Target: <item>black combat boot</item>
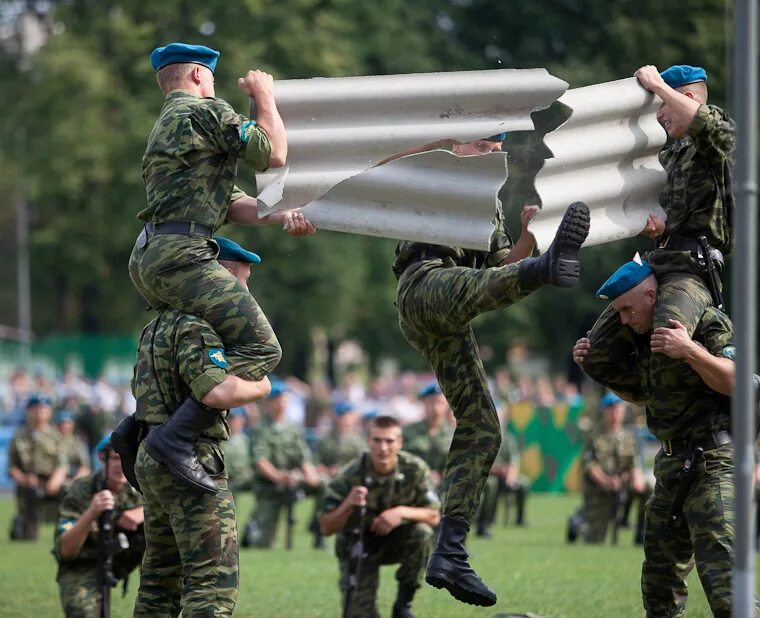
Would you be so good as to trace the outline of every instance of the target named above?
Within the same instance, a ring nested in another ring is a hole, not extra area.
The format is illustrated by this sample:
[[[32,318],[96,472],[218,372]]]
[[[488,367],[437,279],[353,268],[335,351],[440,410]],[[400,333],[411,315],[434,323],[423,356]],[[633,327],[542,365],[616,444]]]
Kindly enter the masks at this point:
[[[472,569],[467,560],[468,556],[464,547],[464,543],[469,527],[468,522],[454,517],[442,516],[440,523],[438,540],[427,566],[425,579],[427,583],[437,588],[446,588],[453,597],[462,602],[480,606],[491,606],[495,604],[497,599],[495,594]]]
[[[121,466],[123,473],[130,485],[138,491],[141,491],[134,470],[142,425],[135,418],[133,414],[121,420],[113,430],[110,441],[113,448],[120,456]]]
[[[558,228],[553,241],[547,251],[537,258],[527,258],[520,261],[518,267],[518,275],[521,286],[526,289],[533,290],[548,284],[558,287],[571,287],[578,282],[580,275],[580,263],[578,259],[578,253],[588,234],[590,223],[590,216],[588,206],[581,202],[574,202],[568,207]]]
[[[213,494],[217,492],[217,486],[199,462],[194,444],[201,433],[216,421],[216,414],[202,406],[192,398],[187,398],[166,422],[152,430],[145,439],[145,449],[151,457],[168,468],[169,472],[177,479],[191,487],[205,493]]]
[[[392,618],[415,618],[415,616],[411,610],[413,598],[416,592],[416,587],[401,584],[398,588],[397,596],[392,609]]]

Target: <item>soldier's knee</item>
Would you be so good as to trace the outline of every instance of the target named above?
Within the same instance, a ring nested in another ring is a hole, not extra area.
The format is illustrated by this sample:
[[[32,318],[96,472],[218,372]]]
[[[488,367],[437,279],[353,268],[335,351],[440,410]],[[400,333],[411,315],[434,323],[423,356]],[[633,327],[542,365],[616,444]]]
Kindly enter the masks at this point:
[[[409,525],[411,525],[411,530],[410,535],[413,540],[422,543],[431,543],[433,538],[433,529],[429,524],[417,522]]]

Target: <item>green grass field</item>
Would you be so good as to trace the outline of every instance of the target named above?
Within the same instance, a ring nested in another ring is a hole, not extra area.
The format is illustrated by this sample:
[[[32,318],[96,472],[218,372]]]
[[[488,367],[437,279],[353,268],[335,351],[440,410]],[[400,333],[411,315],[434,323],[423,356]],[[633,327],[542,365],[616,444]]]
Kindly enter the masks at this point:
[[[476,608],[458,603],[444,591],[435,590],[424,583],[415,600],[414,609],[419,618],[492,617],[502,614],[531,612],[545,617],[610,618],[642,616],[639,583],[642,551],[631,544],[631,531],[621,530],[620,545],[595,547],[564,544],[565,517],[577,507],[578,497],[534,494],[528,501],[530,528],[503,527],[500,521],[493,529],[494,538],[490,540],[473,539],[469,545],[473,566],[497,593],[499,600],[494,608]],[[337,585],[337,564],[332,551],[311,550],[311,538],[305,530],[311,507],[310,503],[300,503],[297,515],[298,522],[293,552],[285,551],[282,532],[276,548],[268,551],[241,550],[241,584],[236,616],[267,618],[333,617],[340,615]],[[62,615],[55,578],[56,565],[51,553],[52,525],[44,527],[37,543],[9,543],[7,532],[14,508],[12,496],[1,495],[0,503],[0,616],[31,617]],[[380,614],[388,617],[395,595],[394,566],[383,567],[379,599]],[[692,573],[687,616],[693,617],[711,616],[696,573]],[[137,573],[131,577],[128,594],[122,599],[120,588],[115,589],[113,596],[113,616],[130,616],[138,581]],[[241,521],[251,512],[252,500],[246,495],[238,504]]]

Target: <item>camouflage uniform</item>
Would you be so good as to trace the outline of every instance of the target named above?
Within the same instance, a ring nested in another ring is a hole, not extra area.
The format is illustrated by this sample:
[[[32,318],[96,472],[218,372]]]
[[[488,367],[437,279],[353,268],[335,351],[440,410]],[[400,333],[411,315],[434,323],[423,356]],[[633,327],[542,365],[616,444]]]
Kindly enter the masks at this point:
[[[279,470],[299,472],[303,464],[311,461],[311,454],[297,427],[291,425],[274,423],[267,417],[263,417],[251,440],[251,460],[253,467],[253,490],[255,498],[255,508],[252,516],[251,537],[248,541],[252,547],[271,548],[274,542],[281,512],[287,505],[290,500],[295,500],[305,493],[318,495],[325,490],[323,486],[315,488],[301,482],[297,487],[288,489],[276,485],[258,470],[257,463],[264,458]]]
[[[654,327],[669,327],[669,319],[675,319],[685,325],[690,335],[694,333],[704,311],[713,302],[695,251],[678,250],[678,238],[695,239],[704,234],[709,244],[726,255],[731,252],[734,202],[732,191],[732,157],[735,145],[734,124],[718,107],[702,105],[688,128],[687,137],[666,146],[660,153],[660,161],[668,176],[668,181],[660,196],[660,202],[667,215],[666,229],[657,249],[644,256],[657,276],[659,284],[658,298],[654,318]],[[636,346],[629,330],[623,328],[616,313],[608,306],[591,331],[592,349],[598,343],[615,348],[622,359]],[[656,393],[654,404],[668,399],[669,375],[678,362],[663,354],[652,355],[649,370],[650,389]],[[609,379],[609,367],[596,365],[596,358],[592,356],[584,365],[585,372],[596,380],[596,373]],[[628,392],[635,380],[621,374],[614,390]]]
[[[46,519],[45,513],[58,506],[58,498],[45,495],[42,486],[65,461],[60,445],[60,433],[50,425],[37,432],[33,432],[24,425],[15,432],[9,447],[8,468],[17,468],[26,474],[33,473],[39,477],[40,485],[36,488],[30,488],[17,485],[15,489],[18,514],[14,523],[13,538],[24,539],[36,539],[38,535],[38,524],[40,519]]]
[[[492,474],[488,477],[483,493],[478,518],[478,527],[482,532],[495,521],[499,496],[505,495],[508,501],[513,493],[515,494],[517,513],[515,524],[522,526],[525,522],[525,502],[531,483],[527,476],[520,474],[514,486],[510,487],[506,485],[503,478]],[[520,452],[517,440],[511,432],[505,431],[502,436],[502,442],[493,466],[516,465],[519,469],[520,461]],[[509,511],[505,511],[505,524],[506,526]],[[507,501],[504,506],[509,506]]]
[[[228,487],[220,441],[228,439],[229,433],[223,412],[208,411],[216,416],[216,422],[204,430],[196,445],[200,463],[216,483],[217,493],[209,494],[190,490],[147,454],[141,442],[137,455],[135,473],[144,493],[146,549],[134,616],[175,616],[181,609],[186,616],[228,616],[232,614],[237,598],[239,573],[236,522],[233,496]],[[139,345],[132,387],[136,402],[136,420],[152,425],[164,423],[185,398],[191,395],[199,401],[228,376],[219,359],[219,351],[224,354],[223,343],[209,324],[196,317],[175,311],[164,311],[144,328]]]
[[[350,616],[372,618],[379,616],[376,603],[380,565],[399,564],[396,575],[399,586],[416,591],[420,585],[420,576],[426,565],[432,548],[433,530],[429,525],[422,523],[404,523],[385,537],[376,535],[369,530],[373,518],[389,508],[399,505],[440,509],[440,502],[433,487],[428,466],[419,458],[403,451],[399,451],[396,472],[387,476],[379,476],[372,469],[368,455],[359,456],[346,465],[327,487],[325,502],[325,512],[332,511],[340,505],[353,487],[362,485],[368,488],[364,535],[364,546],[367,554],[361,565],[360,577],[353,595]],[[359,509],[355,509],[344,528],[337,536],[335,548],[340,570],[339,588],[343,595],[347,592],[349,580],[349,554],[352,540],[349,532],[358,526]]]
[[[341,467],[362,453],[366,448],[366,442],[356,433],[353,432],[342,435],[335,433],[330,433],[319,441],[316,451],[316,462],[327,467]]]
[[[636,441],[632,434],[624,430],[613,433],[598,428],[588,438],[582,456],[584,472],[583,483],[583,536],[587,543],[604,543],[609,525],[615,521],[620,504],[618,494],[601,487],[590,478],[588,471],[593,464],[597,465],[609,476],[620,476],[626,473],[630,474],[636,463]]]
[[[77,471],[83,467],[89,467],[90,465],[84,445],[77,436],[72,434],[67,436],[60,436],[59,438],[61,451],[68,481],[76,475]]]
[[[95,521],[80,551],[73,559],[64,559],[59,554],[58,537],[73,527],[90,505],[93,496],[104,488],[103,472],[99,471],[79,479],[72,484],[60,507],[55,534],[56,543],[53,552],[58,562],[58,581],[62,605],[67,618],[88,618],[99,615],[100,595],[98,568],[99,558],[98,525]],[[134,532],[121,530],[115,525],[123,512],[141,506],[143,502],[142,497],[127,482],[115,496],[114,519],[114,533],[124,533],[129,544],[127,548],[115,554],[113,558],[113,574],[118,579],[125,579],[141,562],[145,548],[145,539],[142,525]]]
[[[470,323],[475,317],[487,311],[510,306],[532,292],[520,286],[518,275],[518,263],[496,267],[508,254],[512,243],[501,225],[502,232],[494,235],[489,253],[458,248],[403,241],[398,244],[393,269],[398,279],[396,303],[401,331],[407,342],[429,362],[440,386],[457,420],[447,459],[443,484],[443,514],[470,522],[478,507],[482,491],[501,442],[500,425]]]
[[[715,616],[731,616],[731,573],[734,556],[732,548],[735,524],[733,477],[733,445],[729,444],[706,450],[684,504],[682,525],[673,529],[668,527],[668,514],[680,482],[677,474],[685,462],[681,454],[668,455],[662,448],[655,458],[656,485],[648,506],[644,543],[645,559],[642,570],[642,591],[647,616],[683,616],[687,595],[686,576],[696,563],[706,595]],[[632,386],[636,397],[647,403],[647,421],[650,431],[660,440],[687,440],[699,444],[718,432],[729,430],[730,399],[711,390],[685,362],[676,363],[669,375],[667,400],[656,400],[661,393],[650,390],[649,365],[651,355],[648,335],[633,337],[636,347],[633,355],[617,359],[617,366],[607,375],[594,378],[611,388],[621,374],[634,376],[638,383]],[[733,326],[727,316],[715,308],[707,307],[692,337],[715,356],[733,357]],[[609,366],[617,351],[606,346],[596,350],[592,349],[603,365]]]
[[[241,433],[231,436],[230,439],[222,443],[225,465],[228,477],[228,484],[230,489],[234,494],[251,488],[252,470],[250,460],[250,442],[248,437],[243,431]]]
[[[453,428],[447,423],[443,422],[434,436],[430,434],[428,423],[423,420],[406,426],[403,431],[403,440],[404,450],[421,458],[431,469],[443,475],[449,450],[454,432]]]
[[[229,204],[245,194],[234,186],[238,159],[243,158],[254,170],[264,170],[269,165],[270,145],[265,133],[238,114],[222,99],[197,97],[185,91],[175,90],[167,95],[163,107],[149,138],[142,165],[149,206],[137,215],[142,222],[156,224],[181,221],[205,225],[215,232],[226,220]],[[195,234],[146,235],[145,229],[137,239],[129,264],[130,277],[140,293],[155,310],[175,309],[199,316],[209,322],[225,343],[230,364],[235,374],[248,379],[258,380],[267,375],[279,362],[281,355],[279,343],[268,321],[247,288],[215,260],[219,250],[214,241]]]

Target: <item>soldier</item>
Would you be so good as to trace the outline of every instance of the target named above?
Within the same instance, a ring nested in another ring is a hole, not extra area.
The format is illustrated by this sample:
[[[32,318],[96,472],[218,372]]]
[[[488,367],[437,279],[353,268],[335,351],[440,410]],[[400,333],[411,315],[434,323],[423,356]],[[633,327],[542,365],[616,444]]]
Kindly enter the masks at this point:
[[[136,403],[135,420],[146,425],[147,437],[139,445],[132,475],[144,493],[146,549],[134,612],[135,617],[198,615],[206,614],[211,598],[217,616],[230,616],[236,604],[239,580],[237,530],[233,495],[228,488],[221,442],[229,437],[224,411],[268,395],[270,387],[268,377],[256,382],[229,375],[223,342],[207,321],[173,310],[164,310],[145,327],[141,336],[132,385]],[[216,487],[213,493],[192,489],[152,457],[146,447],[151,436],[170,424],[183,439],[183,443],[194,444],[194,456]],[[219,238],[221,264],[232,272],[241,286],[245,287],[252,264],[260,261],[259,257],[227,239]],[[186,417],[175,415],[175,409],[189,397],[201,403],[204,416],[202,436],[195,438],[195,425],[189,428]]]
[[[419,392],[418,397],[424,406],[424,419],[406,426],[403,430],[404,450],[421,458],[430,468],[434,486],[437,490],[440,488],[447,457],[453,434],[453,427],[448,423],[449,405],[438,384],[434,383],[426,386]]]
[[[9,447],[8,474],[16,483],[17,516],[13,520],[10,536],[11,540],[35,540],[38,535],[38,521],[44,517],[45,504],[53,501],[56,505],[66,474],[65,461],[60,446],[60,435],[50,424],[52,409],[50,400],[44,395],[32,395],[26,403],[26,424],[18,429],[12,439]]]
[[[114,510],[113,522],[114,532],[119,536],[118,551],[113,547],[113,575],[116,580],[126,579],[133,570],[140,565],[145,548],[143,500],[137,491],[128,484],[122,470],[120,457],[111,447],[108,433],[96,447],[96,453],[101,462],[108,463],[103,469],[76,480],[72,485],[60,507],[55,534],[55,546],[53,552],[58,562],[58,573],[57,577],[63,609],[67,618],[99,616],[101,599],[101,575],[99,568],[102,559],[98,523],[100,515],[107,510]]]
[[[398,589],[392,612],[394,618],[414,618],[411,609],[413,598],[420,585],[420,577],[430,554],[434,526],[438,525],[440,504],[432,483],[429,468],[420,458],[402,451],[402,433],[398,420],[388,416],[378,416],[371,421],[368,439],[369,452],[351,460],[328,485],[325,503],[325,511],[320,520],[322,532],[327,536],[337,532],[336,549],[340,572],[339,586],[344,600],[344,616],[379,617],[376,601],[380,565],[400,564],[396,574]],[[363,543],[364,552],[357,558],[362,561],[359,567],[352,558],[352,551],[359,538]]]
[[[251,520],[247,523],[243,547],[272,548],[281,512],[285,507],[305,494],[318,494],[321,482],[311,459],[311,454],[298,428],[284,423],[287,404],[287,388],[283,382],[274,382],[264,409],[264,414],[251,440],[251,460],[253,467],[253,485],[256,504]],[[319,534],[315,539],[315,547],[321,547],[323,543]]]
[[[222,446],[230,491],[234,494],[251,489],[251,483],[252,473],[250,459],[250,441],[245,431],[247,419],[245,407],[237,407],[230,410],[226,420],[231,434],[227,441],[222,442]]]
[[[404,241],[397,246],[394,272],[398,278],[397,301],[400,328],[407,342],[428,360],[457,420],[456,428],[448,455],[444,479],[444,503],[438,540],[426,572],[426,582],[438,588],[445,588],[459,601],[484,606],[495,605],[496,597],[469,565],[464,545],[469,526],[479,505],[481,493],[501,443],[501,430],[470,323],[479,314],[515,303],[543,285],[567,287],[577,284],[579,276],[578,252],[588,233],[590,212],[585,204],[577,202],[568,207],[551,246],[541,257],[530,258],[536,240],[527,228],[538,208],[526,206],[521,213],[522,234],[514,247],[501,222],[493,236],[490,253]]]
[[[645,404],[649,430],[663,443],[655,459],[656,485],[648,506],[644,539],[645,558],[642,569],[642,593],[647,616],[674,616],[683,614],[687,598],[686,576],[696,562],[705,593],[715,617],[731,616],[731,574],[734,557],[733,446],[729,432],[730,402],[735,370],[733,359],[735,355],[733,325],[724,313],[711,306],[705,309],[692,338],[683,324],[672,319],[668,327],[653,328],[658,294],[658,282],[647,262],[630,261],[619,268],[597,292],[597,297],[610,300],[621,324],[630,329],[636,347],[633,356],[624,345],[622,352],[609,342],[581,338],[573,348],[573,359],[583,367],[588,359],[596,356],[597,366],[609,366],[609,378],[597,375],[605,387],[620,386],[620,375],[633,376],[639,381],[627,380],[629,391],[618,395],[633,403]],[[679,361],[673,367],[668,379],[669,389],[667,400],[656,400],[662,393],[651,389],[647,367],[652,355],[659,353]]]
[[[54,422],[60,434],[60,447],[65,461],[66,475],[64,486],[69,487],[73,481],[89,475],[91,471],[85,446],[75,433],[75,422],[73,414],[67,410],[59,410],[54,417]]]
[[[707,281],[708,259],[715,259],[719,274],[723,261],[722,254],[730,253],[733,239],[732,159],[735,146],[735,125],[720,108],[707,105],[707,74],[703,68],[684,65],[672,66],[660,74],[654,66],[648,65],[640,68],[635,74],[642,86],[657,95],[663,102],[656,116],[667,132],[669,140],[660,153],[659,160],[669,176],[659,201],[668,217],[666,223],[651,213],[642,234],[656,240],[656,248],[644,256],[659,280],[658,303],[654,317],[654,328],[668,328],[671,318],[681,322],[691,337],[708,304],[719,304],[720,280],[715,276],[716,289],[711,291]],[[589,336],[592,342],[600,341],[607,348],[606,340],[613,340],[616,349],[633,353],[636,346],[629,330],[621,327],[615,311],[609,305],[594,326]],[[678,362],[656,352],[649,362],[649,387],[653,391],[653,405],[668,405],[669,377]],[[608,380],[614,368],[596,365],[599,359],[592,356],[584,361],[584,371],[595,380],[598,374]],[[629,389],[626,377],[618,376],[617,391]],[[697,239],[705,237],[710,247],[706,252]]]
[[[247,288],[215,260],[220,247],[211,237],[225,221],[251,225],[280,224],[293,235],[313,234],[314,228],[298,211],[281,211],[259,218],[257,202],[234,186],[238,160],[242,159],[257,172],[286,163],[287,145],[285,130],[274,100],[272,75],[252,70],[237,82],[241,90],[256,101],[256,120],[236,114],[228,103],[215,97],[214,72],[220,52],[201,46],[174,43],[154,49],[150,59],[166,100],[149,138],[142,164],[148,205],[137,217],[146,225],[137,238],[129,263],[130,277],[140,293],[157,312],[168,308],[195,315],[209,323],[223,341],[233,374],[254,381],[262,380],[278,363],[282,352],[271,326]],[[171,425],[147,442],[152,456],[160,460],[180,479],[203,491],[214,492],[216,485],[196,462],[191,447],[180,443],[204,432],[209,415],[191,396],[177,408],[174,418],[182,418],[185,438],[179,436]]]
[[[334,420],[332,432],[320,440],[317,446],[316,457],[316,468],[319,474],[330,479],[334,478],[340,468],[359,455],[365,450],[366,443],[357,431],[357,414],[355,405],[347,401],[340,401],[333,406]]]
[[[601,426],[593,430],[587,439],[582,455],[583,471],[583,505],[580,511],[569,519],[568,539],[573,541],[580,532],[587,543],[598,544],[605,541],[610,523],[616,525],[618,514],[629,490],[644,494],[646,485],[642,472],[636,465],[636,437],[623,429],[626,402],[613,393],[607,393],[600,400]]]

